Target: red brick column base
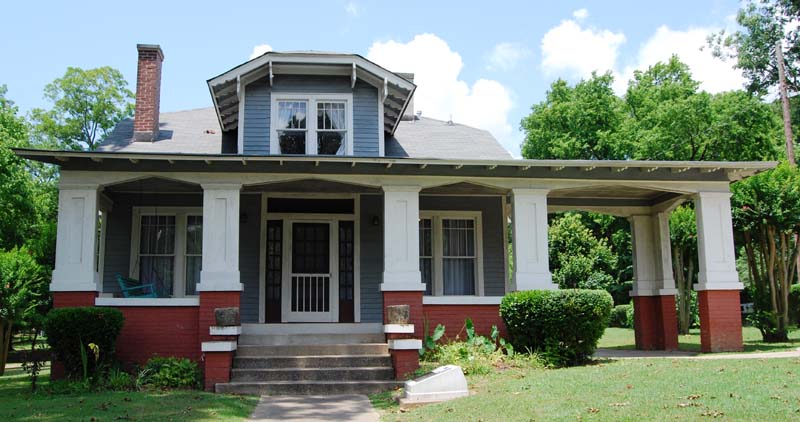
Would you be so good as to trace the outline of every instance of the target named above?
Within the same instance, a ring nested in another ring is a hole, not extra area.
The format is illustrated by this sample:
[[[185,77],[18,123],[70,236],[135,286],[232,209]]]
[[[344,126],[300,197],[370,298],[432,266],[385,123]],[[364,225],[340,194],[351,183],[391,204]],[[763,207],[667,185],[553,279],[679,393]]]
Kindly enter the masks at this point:
[[[410,308],[409,323],[414,325],[414,333],[404,334],[386,334],[387,340],[400,339],[423,339],[423,318],[422,291],[383,291],[384,317],[384,324],[388,323],[386,313],[386,307],[392,305],[409,305]],[[419,368],[419,350],[394,350],[390,348],[389,350],[395,372],[395,378],[399,380],[404,379]]]
[[[234,352],[204,352],[204,387],[206,391],[214,391],[215,384],[220,383],[226,383],[230,381],[230,376]]]
[[[675,306],[675,298],[673,294],[663,296],[632,296],[634,309],[634,324],[636,348],[642,350],[678,350],[678,342],[677,317]]]
[[[698,296],[701,332],[701,352],[722,352],[743,351],[743,345],[740,299],[740,292],[736,290],[707,290],[698,292]]]

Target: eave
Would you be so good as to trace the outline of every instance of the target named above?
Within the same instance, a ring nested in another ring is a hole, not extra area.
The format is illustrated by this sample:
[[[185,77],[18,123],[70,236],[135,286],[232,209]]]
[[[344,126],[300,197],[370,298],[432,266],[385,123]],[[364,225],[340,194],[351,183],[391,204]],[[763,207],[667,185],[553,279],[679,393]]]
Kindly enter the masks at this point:
[[[249,172],[393,175],[491,177],[554,179],[708,181],[714,182],[733,181],[776,167],[778,162],[641,161],[571,160],[452,160],[412,158],[318,156],[256,156],[221,154],[181,154],[63,151],[27,149],[12,149],[19,157],[57,165],[66,170],[105,171],[140,171],[144,172],[165,171],[188,172]]]

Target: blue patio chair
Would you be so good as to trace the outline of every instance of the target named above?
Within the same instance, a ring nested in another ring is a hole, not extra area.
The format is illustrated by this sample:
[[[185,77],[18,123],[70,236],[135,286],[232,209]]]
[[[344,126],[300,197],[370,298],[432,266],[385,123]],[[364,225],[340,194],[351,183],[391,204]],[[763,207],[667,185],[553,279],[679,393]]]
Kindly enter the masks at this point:
[[[122,276],[121,274],[117,273],[116,278],[124,298],[154,298],[158,297],[154,284],[143,284],[138,280]]]

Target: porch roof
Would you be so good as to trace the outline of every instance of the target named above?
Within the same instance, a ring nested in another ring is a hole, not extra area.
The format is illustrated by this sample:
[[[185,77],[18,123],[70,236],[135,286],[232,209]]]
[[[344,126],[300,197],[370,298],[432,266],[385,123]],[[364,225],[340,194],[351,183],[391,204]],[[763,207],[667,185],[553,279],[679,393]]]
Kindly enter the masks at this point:
[[[17,155],[24,158],[57,165],[66,170],[103,171],[238,172],[243,173],[260,172],[277,173],[442,176],[557,179],[707,181],[712,182],[733,181],[773,168],[778,164],[774,161],[756,162],[591,160],[463,160],[372,157],[310,156],[250,156],[223,154],[178,154],[43,150],[33,149],[13,149]]]

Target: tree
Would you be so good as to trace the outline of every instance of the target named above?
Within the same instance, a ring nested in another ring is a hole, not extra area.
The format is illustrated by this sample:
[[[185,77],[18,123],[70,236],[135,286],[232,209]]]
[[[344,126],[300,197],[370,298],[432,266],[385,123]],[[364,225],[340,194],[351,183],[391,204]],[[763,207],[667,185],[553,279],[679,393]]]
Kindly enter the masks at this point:
[[[670,214],[670,232],[673,264],[676,287],[678,291],[677,298],[677,315],[680,334],[688,334],[691,326],[694,322],[693,313],[693,301],[692,286],[696,272],[698,256],[697,249],[696,215],[693,208],[689,205],[681,205]]]
[[[0,251],[0,375],[3,375],[9,352],[10,343],[15,326],[30,320],[33,315],[41,314],[48,301],[47,284],[43,269],[30,254],[27,250],[15,248],[6,252]]]
[[[800,169],[783,163],[776,169],[743,180],[733,186],[732,208],[735,227],[745,250],[749,271],[755,292],[755,312],[751,320],[760,330],[765,341],[774,342],[788,341],[789,307],[789,291],[797,276],[796,268],[800,245],[796,238],[800,232]]]
[[[30,116],[35,123],[37,132],[60,143],[63,148],[94,150],[108,134],[122,119],[130,117],[133,113],[133,105],[130,100],[135,97],[127,87],[127,82],[119,71],[110,67],[103,67],[86,70],[69,66],[64,76],[47,85],[44,90],[44,96],[54,104],[51,110],[33,109]]]
[[[562,288],[580,288],[608,290],[617,281],[614,276],[617,258],[606,243],[605,239],[598,239],[583,223],[581,213],[567,213],[553,219],[548,232],[549,242],[550,265],[554,281]]]
[[[599,75],[593,73],[591,79],[579,81],[574,87],[570,87],[566,81],[559,79],[552,84],[544,101],[532,107],[531,114],[522,120],[521,125],[526,134],[522,149],[522,156],[531,159],[624,159],[630,157],[632,150],[629,138],[623,135],[622,127],[626,118],[622,100],[615,95],[612,89],[613,77],[610,73]]]

